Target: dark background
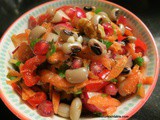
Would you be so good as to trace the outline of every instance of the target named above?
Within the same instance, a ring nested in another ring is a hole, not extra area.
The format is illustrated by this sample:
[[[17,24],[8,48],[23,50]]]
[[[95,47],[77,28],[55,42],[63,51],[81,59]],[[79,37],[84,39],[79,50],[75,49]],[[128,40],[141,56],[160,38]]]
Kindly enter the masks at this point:
[[[114,2],[126,8],[131,11],[135,14],[147,25],[156,41],[157,45],[159,44],[159,52],[160,50],[160,4],[158,0],[108,0]],[[34,7],[49,0],[0,0],[0,38],[4,32],[10,25],[13,22],[21,15],[25,12]],[[152,120],[150,119],[156,120],[160,120],[160,97],[159,92],[160,88],[160,81],[159,82],[158,80],[156,87],[153,92],[151,96],[144,106],[133,116],[129,119],[134,120]],[[9,110],[0,99],[0,120],[18,120],[18,118],[14,115]],[[159,76],[159,80],[160,80],[160,75]]]

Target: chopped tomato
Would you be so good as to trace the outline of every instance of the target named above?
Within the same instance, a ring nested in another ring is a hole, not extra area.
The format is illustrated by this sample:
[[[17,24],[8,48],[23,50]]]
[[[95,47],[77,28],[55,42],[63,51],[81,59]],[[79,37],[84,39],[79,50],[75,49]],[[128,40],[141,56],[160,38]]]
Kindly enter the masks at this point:
[[[76,16],[79,18],[86,18],[86,14],[83,9],[82,9],[78,7],[75,8],[76,12]]]
[[[47,99],[47,97],[45,93],[43,92],[37,92],[34,96],[30,97],[27,101],[33,108],[37,107],[38,105]]]
[[[57,12],[59,10],[63,10],[61,11],[65,12],[65,14],[71,18],[72,20],[76,11],[73,7],[74,6],[63,6],[59,8],[58,7]]]
[[[103,71],[98,74],[98,76],[102,79],[106,78],[106,77],[109,73],[110,71],[108,69],[104,69]]]
[[[106,81],[106,82],[97,83],[93,83],[89,84],[85,87],[85,91],[94,92],[96,92],[100,90],[105,86],[110,83]]]
[[[117,21],[117,24],[124,24],[122,25],[126,26],[127,22],[126,16],[121,15],[121,17],[120,15]]]
[[[34,54],[39,55],[46,55],[49,49],[49,44],[47,42],[43,41],[40,41],[36,43],[34,47],[34,51],[33,49]]]
[[[31,29],[38,25],[36,18],[34,16],[30,16],[28,23],[28,28]]]
[[[142,41],[139,39],[138,38],[135,42],[135,51],[136,53],[141,52],[144,56],[145,51],[146,53],[147,48],[146,44]]]
[[[114,31],[110,23],[104,23],[101,25],[105,28],[104,29],[106,36],[108,36],[113,35]]]
[[[72,16],[74,16],[72,20],[71,21],[72,25],[75,27],[77,27],[78,22],[80,18],[86,18],[86,14],[81,8],[77,7],[75,9],[76,11],[74,15]]]
[[[48,21],[51,17],[49,14],[43,14],[39,16],[38,19],[38,25],[42,25],[43,23]]]

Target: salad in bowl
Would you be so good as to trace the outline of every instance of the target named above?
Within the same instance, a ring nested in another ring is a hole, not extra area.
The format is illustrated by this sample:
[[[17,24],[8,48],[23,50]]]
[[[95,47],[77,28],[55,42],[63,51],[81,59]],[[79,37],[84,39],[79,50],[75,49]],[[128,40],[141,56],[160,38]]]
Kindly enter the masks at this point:
[[[23,102],[33,109],[36,110],[39,115],[45,117],[45,118],[57,115],[64,118],[69,118],[72,120],[77,120],[82,116],[90,114],[96,117],[108,117],[113,115],[125,100],[133,96],[138,96],[143,99],[145,96],[145,89],[144,85],[151,85],[153,82],[153,77],[146,74],[147,65],[149,61],[149,58],[146,53],[148,49],[146,43],[140,38],[134,34],[134,30],[128,23],[129,19],[125,15],[121,14],[121,10],[118,8],[114,8],[107,12],[93,5],[86,5],[82,7],[74,5],[65,5],[58,7],[48,7],[46,11],[37,16],[31,15],[29,16],[26,29],[20,33],[11,35],[11,39],[15,48],[12,53],[8,62],[12,65],[8,69],[7,79],[6,83],[11,86],[13,90],[17,93]]]

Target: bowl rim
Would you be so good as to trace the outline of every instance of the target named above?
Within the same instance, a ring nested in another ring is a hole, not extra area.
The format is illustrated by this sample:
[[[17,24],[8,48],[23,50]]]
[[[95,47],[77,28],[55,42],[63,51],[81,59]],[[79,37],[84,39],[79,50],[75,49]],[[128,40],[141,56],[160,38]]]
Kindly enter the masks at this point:
[[[146,30],[147,31],[155,50],[156,61],[156,65],[157,65],[154,70],[155,71],[156,71],[154,78],[154,82],[153,83],[150,87],[147,93],[143,99],[141,99],[141,101],[130,111],[126,114],[124,115],[129,117],[126,118],[128,119],[132,116],[144,105],[151,95],[154,89],[158,79],[159,69],[159,56],[157,47],[154,39],[150,31],[147,27],[142,21],[141,19],[140,21],[140,17],[139,19],[135,14],[123,7],[115,3],[108,1],[103,0],[99,0],[98,1],[106,3],[104,4],[109,4],[113,6],[117,7],[130,14],[143,26]],[[11,112],[19,118],[25,120],[31,119],[27,117],[23,114],[20,114],[11,104],[7,99],[2,92],[1,87],[0,90],[0,95],[1,99],[3,102]],[[29,10],[23,14],[18,18],[9,26],[0,39],[0,44],[1,42],[2,41],[4,37],[10,29],[10,27],[11,29],[16,22],[17,22],[23,17],[32,11],[48,4],[60,1],[63,1],[61,0],[53,0],[55,1],[51,1],[43,3]],[[124,118],[119,118],[119,120],[124,120]]]

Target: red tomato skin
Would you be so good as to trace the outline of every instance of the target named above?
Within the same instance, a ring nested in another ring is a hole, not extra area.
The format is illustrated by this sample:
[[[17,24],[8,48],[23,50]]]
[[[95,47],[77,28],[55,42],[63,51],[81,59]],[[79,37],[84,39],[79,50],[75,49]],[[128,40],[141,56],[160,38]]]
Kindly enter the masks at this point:
[[[76,9],[76,17],[81,18],[86,18],[86,14],[83,9],[82,9],[78,7],[74,8]]]
[[[138,52],[142,52],[143,56],[146,52],[147,50],[147,47],[145,43],[139,39],[138,38],[135,42],[135,50],[138,54]]]
[[[108,84],[110,83],[106,81],[106,82],[99,83],[95,83],[89,84],[87,86],[86,85],[84,90],[88,92],[97,92],[104,88],[107,84]]]
[[[73,18],[76,11],[73,6],[63,6],[59,8],[55,11],[61,10],[69,17],[72,19]]]
[[[104,69],[103,71],[98,74],[98,76],[102,79],[106,78],[106,76],[111,72],[107,69]]]
[[[36,107],[41,103],[47,99],[47,97],[45,93],[43,92],[37,92],[34,96],[28,99],[27,101],[34,109]]]
[[[28,21],[28,28],[31,29],[32,29],[38,25],[38,23],[35,17],[34,16],[30,16],[29,20]]]
[[[113,35],[114,31],[110,23],[104,23],[101,25],[105,28],[104,29],[106,36],[108,36]]]
[[[43,41],[40,41],[36,43],[34,47],[34,50],[33,51],[35,55],[46,55],[49,49],[49,44],[47,42]]]
[[[41,103],[39,105],[37,109],[38,113],[43,116],[46,117],[52,116],[54,113],[53,109],[53,105],[51,101],[47,100],[46,100]]]
[[[127,24],[127,20],[126,16],[121,15],[121,17],[120,15],[117,21],[117,24],[123,24],[125,27]]]
[[[42,15],[38,16],[38,25],[42,25],[43,23],[48,21],[51,16],[48,14],[40,14]]]

